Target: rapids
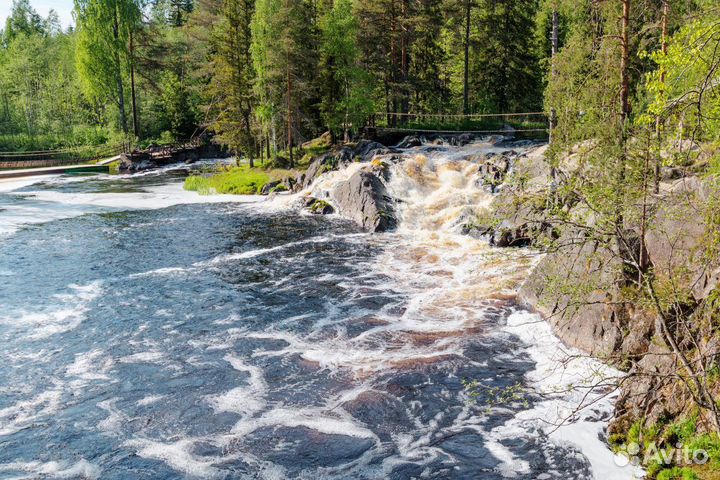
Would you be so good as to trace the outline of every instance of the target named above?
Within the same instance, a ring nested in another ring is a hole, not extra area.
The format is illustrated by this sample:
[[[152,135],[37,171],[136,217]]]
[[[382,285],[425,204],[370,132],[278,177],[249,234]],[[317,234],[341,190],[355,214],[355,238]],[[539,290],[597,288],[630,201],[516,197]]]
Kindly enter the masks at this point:
[[[599,436],[612,411],[612,399],[591,391],[584,401],[592,405],[563,422],[588,392],[582,388],[566,390],[614,373],[591,359],[570,357],[540,318],[513,305],[514,292],[540,257],[534,251],[492,249],[480,241],[459,235],[459,219],[487,207],[493,197],[478,186],[478,163],[485,153],[533,147],[489,141],[462,147],[428,145],[404,151],[404,161],[393,165],[388,189],[397,200],[401,227],[394,233],[370,235],[338,216],[319,217],[288,211],[291,198],[203,197],[182,190],[182,179],[172,168],[134,176],[53,177],[0,185],[0,478],[149,478],[503,479],[630,478],[631,472],[617,467]],[[328,173],[310,189],[325,191],[360,167],[353,165],[345,171]],[[464,382],[475,380],[481,384],[472,396]],[[506,391],[520,393],[497,402]]]

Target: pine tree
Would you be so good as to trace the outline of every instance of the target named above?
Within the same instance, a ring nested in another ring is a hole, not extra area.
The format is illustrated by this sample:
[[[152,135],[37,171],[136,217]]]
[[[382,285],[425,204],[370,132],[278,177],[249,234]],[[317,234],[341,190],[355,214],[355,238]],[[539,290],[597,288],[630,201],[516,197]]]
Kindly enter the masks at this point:
[[[474,109],[494,111],[505,113],[524,111],[537,107],[539,95],[539,67],[533,46],[533,37],[527,33],[534,29],[534,23],[537,1],[503,0],[483,0],[478,8],[474,9],[477,30],[470,72],[472,83],[471,88],[478,97],[474,103]]]
[[[11,14],[6,20],[5,27],[0,38],[3,46],[7,47],[11,41],[21,34],[28,36],[36,34],[44,34],[46,31],[44,27],[42,17],[32,7],[29,0],[13,0],[12,5]]]
[[[444,5],[442,0],[417,0],[413,5],[411,22],[412,30],[410,53],[409,78],[412,92],[411,106],[413,112],[427,112],[431,113],[444,111],[450,103],[449,77],[443,69],[445,52],[442,45],[442,27],[445,22],[444,13]]]
[[[253,91],[254,72],[251,55],[252,36],[251,31],[251,24],[254,12],[254,2],[250,0],[221,0],[216,11],[217,23],[211,35],[214,53],[212,63],[212,74],[209,89],[216,113],[213,128],[218,134],[218,140],[227,145],[238,154],[245,154],[253,166],[256,153],[256,144],[253,132],[253,120],[252,116],[255,103]]]
[[[408,107],[407,100],[409,94],[406,83],[408,79],[409,65],[409,21],[408,0],[369,0],[356,2],[357,16],[360,22],[360,33],[363,63],[364,68],[373,75],[377,84],[382,86],[381,96],[385,105],[385,110],[388,115],[388,124],[393,125],[397,122],[397,117],[389,115],[396,112],[406,112]]]

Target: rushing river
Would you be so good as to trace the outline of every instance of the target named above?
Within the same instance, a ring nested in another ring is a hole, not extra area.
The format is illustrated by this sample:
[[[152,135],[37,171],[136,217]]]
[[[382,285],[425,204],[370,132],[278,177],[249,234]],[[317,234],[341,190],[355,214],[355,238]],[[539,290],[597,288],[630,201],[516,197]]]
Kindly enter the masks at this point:
[[[462,212],[489,203],[490,196],[476,185],[477,159],[497,146],[479,144],[466,147],[423,147],[407,152],[408,160],[396,166],[388,189],[399,199],[401,225],[396,233],[368,235],[343,218],[302,215],[284,208],[286,198],[267,201],[249,197],[202,197],[182,190],[182,177],[169,169],[133,176],[54,177],[0,184],[0,478],[170,479],[174,478],[489,479],[622,478],[599,435],[611,411],[611,400],[601,400],[559,429],[554,426],[581,393],[555,393],[599,366],[585,358],[560,370],[560,345],[542,320],[513,306],[513,294],[538,259],[532,251],[489,249],[484,243],[454,233]],[[464,386],[464,380],[480,382],[473,397]],[[325,186],[345,174],[329,174]]]

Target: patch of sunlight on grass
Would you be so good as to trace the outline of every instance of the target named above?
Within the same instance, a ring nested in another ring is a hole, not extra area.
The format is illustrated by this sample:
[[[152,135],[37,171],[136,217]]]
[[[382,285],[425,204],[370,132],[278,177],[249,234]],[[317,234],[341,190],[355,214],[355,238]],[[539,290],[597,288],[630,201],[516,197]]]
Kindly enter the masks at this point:
[[[247,166],[241,166],[223,169],[213,174],[194,175],[189,177],[185,180],[184,189],[191,191],[195,191],[201,195],[223,194],[246,195],[252,195],[260,193],[262,187],[273,179],[276,174],[271,175],[272,171],[268,171],[257,168],[250,168]]]

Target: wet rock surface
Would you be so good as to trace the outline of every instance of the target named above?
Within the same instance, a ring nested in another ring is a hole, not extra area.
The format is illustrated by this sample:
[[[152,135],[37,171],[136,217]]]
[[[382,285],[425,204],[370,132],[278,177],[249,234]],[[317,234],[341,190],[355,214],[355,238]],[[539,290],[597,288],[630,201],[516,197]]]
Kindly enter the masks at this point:
[[[338,185],[332,195],[333,200],[342,215],[354,220],[364,229],[371,232],[382,232],[390,230],[397,226],[397,222],[393,200],[389,195],[385,186],[379,177],[369,171],[359,171],[352,175],[350,179]]]
[[[329,152],[322,155],[312,161],[306,172],[299,174],[295,181],[294,191],[300,191],[310,186],[318,177],[324,173],[346,167],[353,162],[361,162],[366,163],[372,161],[375,156],[380,155],[384,155],[399,152],[395,149],[386,147],[378,142],[366,140],[362,140],[355,144],[345,145],[335,148]]]

